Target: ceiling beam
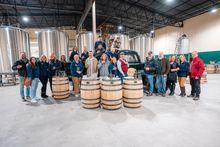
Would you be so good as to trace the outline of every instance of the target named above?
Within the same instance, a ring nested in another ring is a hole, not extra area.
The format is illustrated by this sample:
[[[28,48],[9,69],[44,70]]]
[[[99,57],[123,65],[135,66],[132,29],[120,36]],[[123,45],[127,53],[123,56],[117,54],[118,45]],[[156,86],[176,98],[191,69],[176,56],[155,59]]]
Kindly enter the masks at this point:
[[[88,14],[92,6],[94,0],[89,0],[86,5],[83,13],[81,17],[77,26],[76,32],[78,33],[80,29]]]

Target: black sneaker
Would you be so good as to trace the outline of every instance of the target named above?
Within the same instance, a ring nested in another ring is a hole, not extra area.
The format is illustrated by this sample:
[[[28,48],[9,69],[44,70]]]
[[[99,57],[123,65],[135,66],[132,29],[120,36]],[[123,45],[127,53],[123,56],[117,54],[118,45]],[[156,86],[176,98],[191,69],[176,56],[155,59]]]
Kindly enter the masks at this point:
[[[196,97],[195,96],[191,94],[186,97],[192,98]]]
[[[26,100],[31,100],[31,97],[30,96],[26,96]]]
[[[25,99],[25,97],[20,98],[22,99],[22,102],[28,101]]]
[[[200,99],[199,96],[197,96],[192,99],[196,101]]]
[[[166,94],[161,94],[162,97],[166,97]]]

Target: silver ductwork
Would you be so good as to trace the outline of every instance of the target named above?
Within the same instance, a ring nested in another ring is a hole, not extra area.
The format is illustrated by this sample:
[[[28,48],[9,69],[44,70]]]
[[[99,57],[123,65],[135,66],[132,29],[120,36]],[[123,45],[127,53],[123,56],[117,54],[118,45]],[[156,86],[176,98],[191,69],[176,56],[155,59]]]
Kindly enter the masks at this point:
[[[130,39],[130,46],[131,50],[133,50],[137,52],[140,56],[142,62],[144,62],[148,51],[150,51],[150,44],[151,38],[146,35],[141,35]]]
[[[38,33],[38,37],[39,53],[39,57],[43,56],[41,55],[46,55],[49,60],[51,54],[54,53],[56,55],[57,59],[60,59],[61,55],[65,55],[67,60],[69,57],[69,47],[68,49],[69,38],[67,33],[59,30],[54,29],[51,29],[47,30],[42,30],[42,31]]]
[[[0,26],[0,73],[9,72],[13,72],[11,68],[14,62],[19,59],[19,53],[24,51],[29,59],[30,55],[30,47],[29,38],[29,34],[23,30],[19,28],[6,26]]]

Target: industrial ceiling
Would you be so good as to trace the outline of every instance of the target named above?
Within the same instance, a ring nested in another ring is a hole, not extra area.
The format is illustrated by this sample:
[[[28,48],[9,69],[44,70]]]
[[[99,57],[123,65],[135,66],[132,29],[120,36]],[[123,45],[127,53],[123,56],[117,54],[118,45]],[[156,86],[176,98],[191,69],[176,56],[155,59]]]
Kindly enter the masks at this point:
[[[135,34],[141,34],[150,32],[152,30],[167,26],[183,27],[182,21],[204,13],[209,11],[213,8],[218,8],[220,4],[220,0],[96,0],[96,11],[97,29],[106,24],[109,24],[114,26],[113,32],[117,32],[117,26],[123,26],[122,32],[134,35]],[[0,23],[4,25],[14,25],[18,26],[22,28],[44,28],[53,27],[72,26],[72,28],[76,28],[89,0],[0,0]],[[92,14],[91,9],[83,24],[81,28],[88,30],[92,30]],[[22,20],[23,16],[29,17],[30,21],[26,22]]]

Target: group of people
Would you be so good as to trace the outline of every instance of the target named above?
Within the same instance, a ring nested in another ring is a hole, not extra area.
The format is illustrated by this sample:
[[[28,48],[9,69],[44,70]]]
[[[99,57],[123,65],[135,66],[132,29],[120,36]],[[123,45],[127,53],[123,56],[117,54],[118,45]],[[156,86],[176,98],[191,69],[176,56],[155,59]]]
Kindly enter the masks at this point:
[[[56,54],[51,54],[49,62],[48,63],[47,58],[44,54],[40,57],[40,61],[36,61],[36,57],[32,57],[28,60],[26,56],[25,52],[21,52],[20,55],[20,59],[13,64],[12,69],[18,71],[19,79],[20,91],[20,95],[23,101],[31,100],[31,102],[35,103],[43,98],[47,98],[48,96],[46,93],[47,86],[48,80],[49,80],[51,91],[52,89],[52,77],[56,75],[57,71],[61,71],[65,72],[66,68],[66,59],[64,55],[61,56],[61,60],[58,60],[55,55]],[[37,89],[39,81],[40,81],[42,85],[41,92],[41,97],[37,97],[36,94]],[[25,98],[24,91],[24,87],[26,87],[26,96]],[[31,82],[26,82],[27,80]]]
[[[174,95],[176,84],[178,79],[181,91],[180,96],[184,97],[186,94],[185,85],[187,76],[190,75],[190,83],[192,87],[191,94],[188,96],[194,98],[194,100],[198,100],[200,95],[200,79],[203,73],[204,69],[204,65],[203,61],[199,58],[197,52],[192,52],[192,59],[189,64],[183,55],[180,56],[180,62],[178,63],[175,55],[171,55],[169,59],[164,58],[162,51],[159,55],[157,59],[154,59],[152,52],[148,52],[145,63],[144,70],[144,75],[146,76],[147,82],[149,86],[147,93],[148,96],[152,96],[153,93],[156,89],[156,94],[165,97],[167,90],[171,90],[169,95]],[[63,54],[58,61],[54,53],[51,54],[49,61],[45,55],[41,56],[38,62],[35,57],[31,57],[28,61],[25,52],[21,52],[21,58],[17,61],[16,61],[12,67],[13,70],[18,70],[20,87],[20,95],[23,101],[30,99],[31,102],[35,103],[44,98],[49,97],[46,93],[48,80],[49,80],[50,86],[51,91],[53,91],[52,82],[52,78],[57,75],[57,73],[61,71],[67,74],[67,65],[66,58]],[[101,78],[110,77],[118,77],[122,79],[128,76],[128,71],[129,65],[127,61],[124,52],[120,52],[118,55],[117,49],[113,47],[108,51],[102,52],[101,56],[99,60],[95,57],[93,51],[88,51],[86,47],[84,47],[81,56],[78,52],[78,48],[74,47],[69,59],[71,63],[69,67],[70,73],[73,83],[73,89],[75,97],[79,97],[81,78],[85,75],[91,78],[103,77]],[[42,84],[41,91],[41,97],[37,97],[36,94],[39,80]],[[24,91],[24,86],[26,86],[26,96],[25,98]],[[101,41],[100,44],[96,44],[97,48],[101,45],[102,47]],[[32,81],[28,84],[26,84],[26,80]]]
[[[54,53],[50,55],[49,61],[46,56],[42,55],[38,62],[35,57],[31,57],[28,61],[25,52],[22,52],[19,60],[15,62],[11,69],[17,70],[19,75],[20,91],[20,95],[23,101],[30,100],[33,104],[44,98],[47,98],[48,96],[46,93],[48,80],[49,80],[50,86],[51,91],[53,91],[52,82],[52,78],[57,75],[60,71],[67,73],[67,65],[66,58],[63,54],[60,58],[60,60],[57,59]],[[79,55],[77,47],[74,47],[69,59],[71,63],[69,67],[70,71],[70,75],[72,79],[73,83],[73,87],[74,95],[78,98],[79,94],[81,78],[85,75],[92,78],[103,77],[109,77],[107,76],[115,77],[119,77],[123,80],[123,77],[127,76],[128,67],[129,67],[128,63],[126,60],[123,52],[120,53],[119,57],[114,48],[111,49],[111,51],[104,52],[101,56],[100,60],[94,57],[94,51],[88,51],[85,46],[81,55]],[[41,90],[41,97],[36,97],[36,93],[39,81],[40,81],[42,85]],[[24,87],[26,87],[26,96],[25,98],[24,91]],[[30,84],[26,84],[26,80],[31,81]]]
[[[182,97],[186,96],[186,87],[185,89],[186,79],[188,75],[190,79],[191,89],[191,93],[187,96],[193,98],[193,100],[199,100],[201,91],[200,84],[200,80],[203,74],[204,70],[204,64],[203,60],[198,57],[198,52],[194,51],[193,53],[192,51],[192,59],[191,57],[189,64],[187,61],[184,55],[180,55],[178,63],[175,55],[171,55],[169,59],[165,58],[163,53],[161,51],[159,54],[157,59],[154,59],[152,52],[148,52],[144,68],[144,71],[148,82],[147,83],[149,86],[147,93],[148,96],[152,96],[153,93],[156,88],[156,95],[160,95],[164,97],[166,96],[166,93],[169,89],[170,91],[169,95],[171,96],[174,95],[177,81],[178,80],[181,92],[180,95]],[[155,78],[156,76],[156,80],[154,80]]]

